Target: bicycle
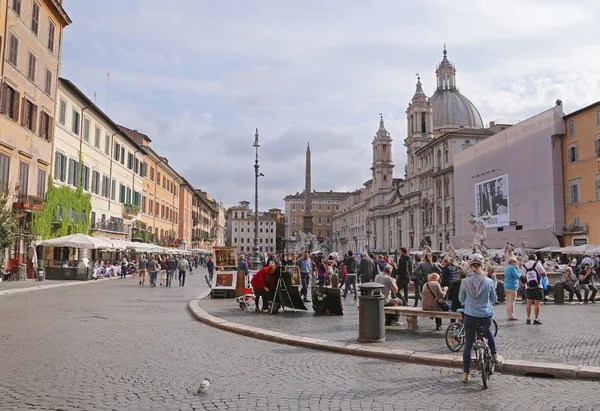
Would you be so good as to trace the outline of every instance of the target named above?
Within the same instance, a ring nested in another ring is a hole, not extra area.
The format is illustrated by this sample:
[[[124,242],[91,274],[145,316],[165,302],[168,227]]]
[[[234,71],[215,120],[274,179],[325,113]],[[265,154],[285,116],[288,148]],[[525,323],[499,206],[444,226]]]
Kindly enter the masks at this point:
[[[484,389],[488,389],[488,384],[489,376],[493,374],[495,370],[495,362],[488,344],[487,338],[483,334],[483,329],[478,324],[477,329],[476,339],[473,346],[473,349],[475,353],[477,367],[480,372]]]
[[[465,342],[465,335],[463,322],[462,321],[459,323],[454,323],[449,326],[446,331],[446,342],[447,346],[452,352],[456,352],[460,351],[463,346]],[[495,320],[493,320],[492,329],[494,337],[496,337],[498,330],[498,326]],[[464,315],[464,310],[463,312],[461,308],[458,312]]]

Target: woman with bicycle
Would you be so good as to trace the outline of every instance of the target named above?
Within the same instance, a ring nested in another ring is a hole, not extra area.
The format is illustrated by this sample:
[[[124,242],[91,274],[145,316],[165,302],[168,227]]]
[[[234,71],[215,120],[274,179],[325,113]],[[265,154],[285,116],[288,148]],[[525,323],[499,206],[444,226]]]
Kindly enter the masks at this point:
[[[492,305],[497,301],[497,297],[492,279],[486,277],[486,273],[483,268],[484,259],[481,254],[473,254],[469,259],[469,264],[472,274],[462,281],[459,293],[459,299],[464,307],[464,327],[466,340],[463,355],[463,373],[462,382],[467,383],[469,379],[471,360],[471,354],[478,325],[482,328],[495,362],[497,363],[501,360],[496,351],[496,344],[493,333],[490,329],[493,318],[493,309]]]

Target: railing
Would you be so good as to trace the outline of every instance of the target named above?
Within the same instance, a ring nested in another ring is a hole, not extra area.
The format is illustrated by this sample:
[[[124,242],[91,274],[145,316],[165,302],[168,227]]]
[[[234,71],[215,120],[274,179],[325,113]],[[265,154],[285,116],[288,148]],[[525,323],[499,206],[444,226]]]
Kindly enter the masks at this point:
[[[92,229],[97,230],[109,231],[123,233],[129,233],[129,227],[122,224],[122,222],[117,221],[97,220],[96,223],[92,222],[91,227]]]
[[[13,208],[16,209],[29,210],[42,211],[43,209],[44,199],[29,195],[24,194],[20,194],[15,197],[15,201],[13,203]]]
[[[140,207],[136,205],[128,204],[124,204],[123,207],[123,216],[136,216],[140,211]]]
[[[588,225],[586,224],[572,224],[570,225],[565,225],[563,228],[563,233],[588,233]]]

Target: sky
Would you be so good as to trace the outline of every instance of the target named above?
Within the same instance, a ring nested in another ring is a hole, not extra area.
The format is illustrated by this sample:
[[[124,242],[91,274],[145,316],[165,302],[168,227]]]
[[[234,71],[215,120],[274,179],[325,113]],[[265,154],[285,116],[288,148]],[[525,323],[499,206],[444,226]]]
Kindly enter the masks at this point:
[[[485,124],[498,120],[522,121],[549,108],[560,98],[567,113],[600,99],[600,29],[600,2],[593,0],[485,0],[368,0],[168,0],[64,0],[63,5],[73,21],[64,34],[61,76],[71,80],[118,123],[149,135],[152,148],[195,187],[204,190],[228,207],[247,199],[254,206],[254,133],[259,128],[260,152],[259,209],[284,208],[283,197],[304,190],[305,150],[309,141],[312,153],[312,188],[319,191],[354,191],[370,178],[371,142],[379,126],[379,113],[383,114],[385,124],[394,139],[393,156],[396,179],[404,176],[407,104],[414,95],[417,71],[428,97],[434,93],[435,71],[446,43],[449,59],[456,65],[458,89],[477,106]]]

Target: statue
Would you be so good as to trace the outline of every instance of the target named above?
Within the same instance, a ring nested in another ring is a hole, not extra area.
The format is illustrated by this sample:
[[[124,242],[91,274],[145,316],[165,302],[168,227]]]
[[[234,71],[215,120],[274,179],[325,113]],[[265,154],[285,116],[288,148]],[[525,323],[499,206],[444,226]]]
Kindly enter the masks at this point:
[[[478,217],[473,214],[472,213],[469,222],[473,227],[473,231],[475,235],[471,246],[474,253],[478,253],[482,255],[488,261],[488,257],[487,250],[488,248],[485,242],[487,239],[485,221],[489,220],[491,216],[489,212],[487,212],[482,215]]]
[[[457,260],[457,254],[455,248],[451,245],[449,244],[446,251],[446,257],[448,257],[453,262]]]
[[[548,254],[543,265],[544,269],[548,272],[558,272],[559,268],[557,261],[553,260],[551,254]]]
[[[311,233],[307,234],[303,232],[299,232],[297,235],[297,240],[293,250],[294,253],[302,253],[306,252],[310,253],[316,251],[325,251],[318,241],[315,235]]]

